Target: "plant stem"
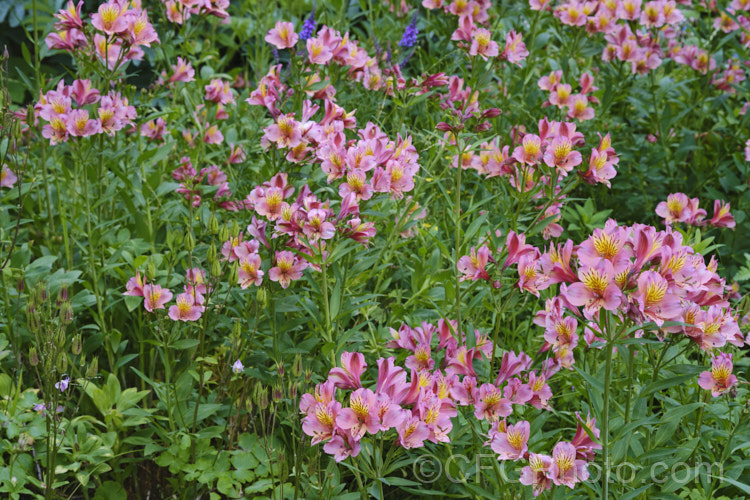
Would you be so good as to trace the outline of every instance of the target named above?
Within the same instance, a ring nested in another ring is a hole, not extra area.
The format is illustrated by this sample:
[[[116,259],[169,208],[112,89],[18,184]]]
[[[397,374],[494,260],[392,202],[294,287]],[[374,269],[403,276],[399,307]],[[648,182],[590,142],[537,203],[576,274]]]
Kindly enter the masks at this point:
[[[612,359],[614,346],[613,339],[609,338],[606,345],[606,356],[603,404],[601,442],[602,440],[602,449],[604,461],[603,469],[604,469],[602,490],[603,492],[602,499],[609,500],[609,487],[610,471],[609,467],[610,463],[609,456],[609,405]]]

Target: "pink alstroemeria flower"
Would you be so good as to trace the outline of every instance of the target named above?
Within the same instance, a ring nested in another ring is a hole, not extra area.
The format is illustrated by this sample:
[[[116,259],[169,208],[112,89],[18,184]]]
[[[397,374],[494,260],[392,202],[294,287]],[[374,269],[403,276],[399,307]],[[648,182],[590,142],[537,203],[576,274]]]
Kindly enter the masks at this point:
[[[341,355],[341,367],[335,367],[330,370],[328,380],[332,382],[337,387],[341,389],[358,389],[362,387],[360,379],[367,366],[363,354],[356,352],[343,352]]]
[[[0,187],[4,187],[11,188],[14,186],[17,181],[17,177],[11,169],[5,165],[0,168]]]
[[[521,475],[519,480],[523,485],[532,486],[533,495],[536,497],[545,491],[551,489],[551,480],[548,476],[552,463],[552,458],[546,455],[530,453],[529,458],[529,465],[525,467],[521,470]]]
[[[199,319],[204,309],[202,305],[197,304],[193,294],[187,293],[182,293],[177,296],[176,301],[176,305],[172,305],[169,310],[168,316],[174,321],[195,321]]]
[[[350,431],[355,440],[360,440],[366,433],[375,434],[380,430],[380,424],[376,410],[377,396],[369,389],[360,388],[353,392],[350,397],[350,406],[340,410],[336,420],[336,424],[346,431]]]
[[[278,49],[285,49],[294,47],[299,37],[295,32],[293,23],[278,21],[273,29],[270,30],[265,37],[265,41],[273,45]]]
[[[502,417],[508,417],[512,412],[512,405],[510,401],[505,398],[501,390],[493,384],[485,383],[476,392],[474,396],[475,404],[475,417],[480,420],[486,419],[489,422],[494,422],[498,420]]]
[[[724,227],[734,229],[735,225],[735,220],[733,216],[730,212],[730,203],[726,203],[722,200],[714,200],[714,214],[708,223],[710,225],[716,227]]]
[[[123,295],[132,296],[137,296],[144,297],[144,283],[139,271],[136,269],[136,275],[128,280],[126,287],[127,291],[123,293]]]
[[[164,309],[166,304],[172,299],[172,293],[169,289],[164,289],[159,285],[148,284],[143,286],[144,307],[148,312],[152,312],[156,309]]]
[[[590,476],[585,461],[576,458],[577,453],[575,446],[568,442],[558,442],[553,449],[552,460],[552,464],[549,470],[549,477],[555,485],[565,485],[572,489],[576,483],[584,481]]]
[[[584,306],[587,313],[594,314],[601,308],[612,311],[618,308],[622,300],[622,293],[614,280],[614,269],[610,261],[602,259],[596,266],[585,266],[577,273],[581,281],[568,286],[565,296],[569,302],[575,306]]]
[[[515,461],[524,457],[528,450],[527,445],[530,433],[530,424],[526,421],[522,421],[513,425],[507,426],[504,431],[494,433],[490,442],[491,449],[498,454],[498,460],[511,460]]]
[[[112,35],[126,31],[128,28],[128,18],[124,15],[125,9],[116,1],[110,1],[99,6],[97,13],[91,15],[91,19],[92,25],[97,29],[104,32],[109,35]]]
[[[728,391],[738,382],[737,377],[732,374],[733,368],[732,357],[732,353],[720,353],[712,359],[712,364],[711,371],[704,371],[699,376],[698,383],[701,388],[711,391],[713,397],[716,397]]]
[[[288,287],[291,281],[296,281],[302,277],[302,271],[307,267],[305,261],[298,260],[292,252],[288,251],[276,251],[276,266],[269,269],[269,278],[273,281],[278,282],[285,289]]]
[[[255,253],[253,253],[239,259],[239,264],[238,277],[239,283],[242,289],[245,289],[252,285],[260,286],[261,284],[264,273],[261,269],[261,259],[259,255]]]
[[[469,280],[476,281],[480,279],[489,280],[490,276],[486,270],[486,266],[489,260],[490,255],[490,251],[488,247],[484,245],[477,250],[472,246],[470,256],[464,256],[459,259],[457,266],[458,270],[462,273],[461,281]]]

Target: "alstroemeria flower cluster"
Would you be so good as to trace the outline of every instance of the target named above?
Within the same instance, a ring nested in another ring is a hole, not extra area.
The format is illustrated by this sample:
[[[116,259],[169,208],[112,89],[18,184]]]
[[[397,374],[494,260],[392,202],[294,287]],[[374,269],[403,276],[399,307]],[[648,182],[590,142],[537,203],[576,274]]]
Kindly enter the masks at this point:
[[[199,268],[187,269],[183,292],[176,297],[176,303],[168,308],[168,317],[174,321],[197,321],[201,316],[205,308],[205,295],[212,290],[211,284],[206,280],[206,271]],[[144,307],[149,313],[159,309],[164,309],[173,297],[173,292],[157,284],[146,283],[139,271],[136,270],[136,275],[128,280],[125,291],[122,295],[144,297]]]
[[[590,73],[584,72],[579,78],[580,93],[572,94],[572,85],[562,82],[562,70],[553,71],[553,72],[548,76],[543,76],[538,82],[540,89],[549,91],[550,95],[549,100],[543,104],[543,107],[553,105],[561,109],[567,108],[567,116],[572,119],[577,119],[581,121],[589,120],[593,118],[595,114],[594,110],[588,103],[598,104],[599,100],[591,94],[599,89],[594,86],[594,78]]]
[[[596,229],[588,239],[576,247],[570,239],[563,244],[551,245],[548,251],[540,254],[538,270],[545,287],[559,283],[559,294],[548,300],[545,309],[537,313],[535,323],[544,328],[545,349],[551,349],[557,365],[569,368],[574,362],[572,352],[578,343],[579,327],[583,327],[586,345],[601,340],[601,310],[610,311],[621,322],[629,321],[637,325],[655,324],[659,338],[667,334],[686,336],[704,350],[718,349],[728,343],[741,347],[746,343],[729,302],[732,290],[716,272],[717,264],[715,260],[706,263],[702,255],[683,243],[681,234],[670,229],[662,232],[646,225],[621,226],[610,219],[603,229]],[[519,287],[525,288],[524,279],[519,279]],[[667,321],[681,324],[670,326]]]
[[[344,197],[352,193],[357,201],[370,199],[377,192],[390,193],[393,198],[400,198],[414,188],[414,177],[419,170],[418,155],[410,137],[398,135],[396,141],[392,141],[377,125],[370,123],[357,131],[358,140],[347,140],[346,130],[356,127],[354,112],[348,112],[326,97],[324,101],[324,116],[317,121],[312,120],[321,107],[309,100],[304,101],[301,120],[297,120],[295,113],[275,114],[275,122],[265,128],[262,143],[267,149],[272,146],[287,151],[286,159],[292,163],[305,162],[319,163],[329,182],[342,181],[339,185],[339,194]],[[253,105],[264,105],[274,114],[276,107],[264,98],[284,92],[273,72],[266,76],[260,87],[247,101]]]
[[[128,104],[128,100],[115,91],[111,91],[106,95],[102,96],[99,90],[92,87],[90,80],[76,80],[69,86],[62,79],[56,88],[42,95],[34,107],[34,116],[48,122],[43,126],[42,134],[53,145],[68,141],[72,137],[86,137],[102,133],[111,135],[132,123],[136,116],[136,109]]]
[[[600,432],[595,425],[595,419],[587,417],[585,421],[576,412],[577,424],[576,434],[571,442],[559,442],[553,447],[552,456],[530,452],[527,446],[530,433],[530,424],[526,421],[521,421],[511,425],[503,421],[495,424],[489,434],[490,439],[487,443],[498,455],[498,460],[528,460],[528,465],[521,469],[520,483],[531,487],[535,497],[555,485],[574,488],[576,483],[587,480],[589,476],[587,463],[594,459],[594,450],[601,450],[601,445],[595,442],[589,437],[589,433],[598,439]],[[588,434],[584,428],[588,428]]]
[[[667,196],[667,201],[663,201],[658,204],[656,208],[656,214],[660,216],[666,226],[670,226],[675,223],[684,223],[691,226],[711,226],[721,228],[728,228],[733,229],[735,226],[735,221],[733,216],[730,211],[730,203],[727,203],[722,200],[714,200],[714,216],[709,220],[704,220],[707,215],[706,210],[699,208],[699,198],[689,198],[683,193],[674,193]]]
[[[232,211],[237,211],[242,205],[242,201],[231,200],[232,194],[229,187],[227,174],[217,165],[202,168],[199,173],[193,166],[190,157],[186,156],[181,158],[178,166],[173,170],[172,175],[174,179],[180,182],[176,192],[183,195],[195,208],[202,204],[202,186],[213,186],[217,187],[213,200],[218,207]]]
[[[186,21],[193,16],[215,16],[223,21],[228,21],[229,15],[227,11],[230,4],[230,0],[203,0],[199,1],[191,0],[162,0],[166,9],[167,17],[171,22],[181,25]]]
[[[144,55],[142,47],[149,47],[154,43],[159,43],[159,38],[149,19],[147,10],[141,8],[140,2],[128,2],[120,0],[113,0],[100,4],[96,12],[91,14],[89,23],[81,18],[81,10],[84,2],[81,0],[76,4],[69,0],[66,9],[60,10],[55,16],[58,20],[55,24],[56,32],[50,33],[45,40],[48,48],[63,50],[73,53],[81,50],[85,53],[95,53],[111,72],[125,61],[142,59]]]

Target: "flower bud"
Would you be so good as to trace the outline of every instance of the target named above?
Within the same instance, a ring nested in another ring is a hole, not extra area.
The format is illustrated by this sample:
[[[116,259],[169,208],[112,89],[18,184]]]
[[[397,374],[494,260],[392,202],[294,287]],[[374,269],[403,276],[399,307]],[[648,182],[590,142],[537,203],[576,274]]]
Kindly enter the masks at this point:
[[[245,401],[245,407],[248,413],[251,413],[253,408],[253,402],[251,398],[246,398]]]
[[[304,372],[305,382],[307,384],[309,384],[311,382],[312,376],[312,371],[310,368],[306,368]]]
[[[98,374],[98,358],[94,357],[89,365],[87,370],[86,373],[86,377],[90,379],[95,378]]]
[[[211,275],[214,276],[220,276],[221,274],[221,265],[219,261],[215,259],[214,259],[211,264]]]
[[[214,262],[216,259],[217,253],[217,249],[214,243],[212,243],[209,247],[207,251],[207,260],[210,264]]]
[[[231,233],[232,238],[234,238],[238,237],[239,233],[239,227],[237,221],[233,221],[231,228]]]
[[[190,252],[195,248],[195,240],[192,234],[192,233],[189,232],[186,237],[184,243],[185,248]]]
[[[76,356],[80,354],[82,350],[82,341],[81,336],[82,335],[79,334],[75,335],[71,344],[71,352]]]
[[[58,295],[58,302],[61,303],[66,302],[68,299],[68,290],[66,286],[64,285],[63,284]]]
[[[222,225],[220,230],[219,233],[219,241],[224,242],[228,240],[229,238],[229,230],[226,225],[225,223],[224,225]]]
[[[261,387],[259,391],[258,400],[258,405],[261,410],[266,410],[269,406],[268,392],[266,388]]]
[[[236,286],[238,282],[238,266],[236,261],[232,266],[228,280],[230,286]]]
[[[288,392],[290,399],[296,399],[297,395],[297,381],[295,380],[290,380],[288,384]]]
[[[233,337],[238,339],[241,337],[242,329],[242,325],[241,321],[237,320],[235,320],[232,330],[232,335]]]
[[[184,239],[184,235],[182,231],[174,231],[173,237],[173,241],[174,245],[178,247],[182,244]]]
[[[302,373],[303,369],[302,357],[300,354],[296,354],[294,362],[292,366],[292,374],[294,378],[298,378]]]
[[[70,302],[63,302],[60,309],[60,314],[61,320],[65,326],[69,324],[73,321],[73,310],[72,306]]]
[[[146,266],[146,277],[150,282],[154,281],[156,275],[156,271],[155,266],[152,260],[149,260]]]
[[[283,389],[281,385],[279,384],[275,384],[272,390],[272,398],[274,403],[278,403],[279,402],[283,399]]]
[[[215,235],[219,232],[219,224],[217,219],[213,213],[212,213],[210,217],[208,225],[208,229],[210,234]]]
[[[284,374],[284,366],[283,361],[281,362],[277,362],[277,371],[280,377],[283,378]]]
[[[36,349],[37,348],[32,346],[29,351],[29,361],[32,366],[37,366],[39,363],[39,357]]]
[[[268,293],[266,289],[262,287],[259,287],[257,291],[257,299],[258,303],[264,311],[268,306]]]
[[[23,278],[22,278],[17,281],[17,289],[19,293],[23,292],[25,287],[25,284]]]
[[[57,366],[57,370],[61,373],[65,373],[67,370],[68,365],[67,356],[63,355],[59,357],[59,358]]]

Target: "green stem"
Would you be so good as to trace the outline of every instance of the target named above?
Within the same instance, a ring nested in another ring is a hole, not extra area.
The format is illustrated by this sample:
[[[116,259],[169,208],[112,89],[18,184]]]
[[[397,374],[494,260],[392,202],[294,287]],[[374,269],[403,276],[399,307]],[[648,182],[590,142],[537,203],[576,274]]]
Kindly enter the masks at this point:
[[[325,337],[327,342],[333,344],[333,340],[331,332],[331,324],[328,289],[327,264],[321,250],[322,266],[321,264],[322,272],[322,287],[325,322]],[[335,358],[337,347],[336,345],[331,345],[331,361],[334,367],[336,363]]]
[[[604,461],[603,469],[604,469],[602,490],[603,490],[602,499],[609,500],[610,459],[609,456],[609,408],[610,388],[614,343],[612,338],[607,341],[606,348],[606,355],[605,374],[603,404],[601,440],[602,442],[602,450]]]

